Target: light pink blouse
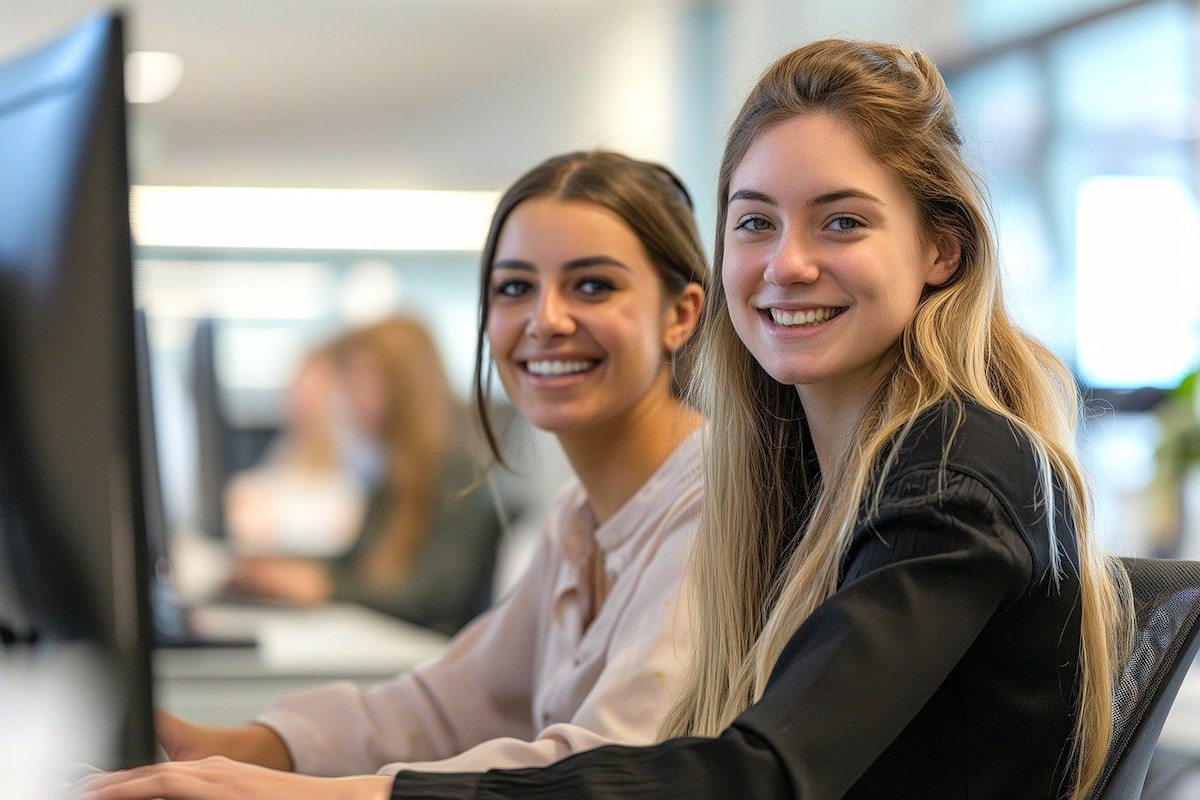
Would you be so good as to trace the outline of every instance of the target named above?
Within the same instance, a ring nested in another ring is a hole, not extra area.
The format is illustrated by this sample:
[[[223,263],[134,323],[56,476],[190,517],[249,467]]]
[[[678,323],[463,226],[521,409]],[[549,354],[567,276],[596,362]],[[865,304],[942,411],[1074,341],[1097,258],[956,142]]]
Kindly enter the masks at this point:
[[[298,772],[325,776],[397,772],[402,769],[445,772],[546,765],[576,752],[607,744],[644,744],[654,741],[658,723],[679,690],[690,651],[691,621],[679,592],[696,530],[701,488],[700,431],[689,437],[623,507],[599,528],[594,522],[581,487],[573,482],[559,494],[527,570],[507,598],[461,631],[437,660],[366,690],[347,682],[289,695],[257,719],[283,737]],[[591,620],[592,575],[596,556],[602,558],[612,584],[598,614]]]

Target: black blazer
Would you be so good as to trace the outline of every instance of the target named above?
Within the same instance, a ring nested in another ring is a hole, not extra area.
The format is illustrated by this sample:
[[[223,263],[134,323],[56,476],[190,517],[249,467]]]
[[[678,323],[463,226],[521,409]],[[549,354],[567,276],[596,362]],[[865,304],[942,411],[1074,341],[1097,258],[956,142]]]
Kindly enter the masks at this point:
[[[1060,491],[1049,514],[1030,443],[998,416],[970,403],[960,424],[950,405],[925,413],[902,444],[888,472],[877,515],[862,515],[845,557],[837,591],[797,629],[780,656],[763,697],[716,739],[686,738],[642,748],[612,746],[578,754],[547,768],[436,776],[401,772],[394,782],[394,798],[731,798],[959,798],[1007,800],[1060,797],[1074,776],[1068,753],[1077,691],[1079,636],[1077,557],[1074,529]],[[1060,568],[1051,568],[1051,519]]]

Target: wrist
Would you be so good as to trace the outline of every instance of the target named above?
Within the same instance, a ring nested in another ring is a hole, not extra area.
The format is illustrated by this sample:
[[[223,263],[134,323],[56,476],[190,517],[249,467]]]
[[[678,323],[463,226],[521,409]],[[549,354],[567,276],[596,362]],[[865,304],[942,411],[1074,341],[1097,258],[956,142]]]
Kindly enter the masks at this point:
[[[271,728],[259,723],[252,723],[238,729],[235,759],[282,771],[294,771],[294,765],[290,753],[281,737]]]
[[[344,800],[390,800],[393,781],[392,776],[378,775],[336,779],[343,782],[347,791],[342,794]]]

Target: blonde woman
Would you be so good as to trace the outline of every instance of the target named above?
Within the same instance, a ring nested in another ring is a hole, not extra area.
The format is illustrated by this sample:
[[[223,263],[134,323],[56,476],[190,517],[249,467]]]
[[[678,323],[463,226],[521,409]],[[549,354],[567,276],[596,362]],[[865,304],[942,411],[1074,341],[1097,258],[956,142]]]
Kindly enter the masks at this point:
[[[345,423],[341,426],[340,459],[369,488],[365,512],[351,546],[338,556],[321,559],[262,556],[244,558],[236,567],[232,586],[238,591],[307,605],[332,600],[355,602],[446,633],[454,633],[486,606],[502,523],[489,493],[477,480],[475,459],[462,432],[468,427],[465,409],[453,394],[436,343],[420,320],[399,314],[347,332],[321,349],[322,357],[331,364]]]
[[[1013,326],[1003,307],[997,258],[984,199],[962,156],[951,97],[935,67],[919,53],[881,44],[825,40],[777,60],[755,86],[731,129],[719,178],[718,281],[705,324],[703,404],[726,428],[711,441],[699,555],[700,618],[712,622],[700,632],[694,676],[663,728],[667,734],[734,735],[747,765],[768,751],[778,767],[777,792],[807,797],[1082,798],[1102,765],[1109,737],[1114,665],[1126,639],[1127,590],[1123,574],[1090,533],[1088,490],[1074,451],[1077,392],[1071,373],[1045,348]]]
[[[765,72],[733,123],[718,182],[717,280],[702,319],[700,396],[711,421],[696,577],[699,627],[691,678],[662,731],[676,737],[646,748],[608,747],[575,756],[545,769],[445,776],[402,771],[391,783],[355,783],[344,796],[365,798],[861,798],[1084,798],[1102,760],[1108,739],[1114,664],[1123,636],[1126,586],[1089,531],[1087,490],[1073,451],[1075,390],[1070,374],[1048,351],[1013,327],[1003,310],[996,259],[982,199],[961,157],[951,101],[937,70],[922,55],[884,44],[822,40],[785,55]]]

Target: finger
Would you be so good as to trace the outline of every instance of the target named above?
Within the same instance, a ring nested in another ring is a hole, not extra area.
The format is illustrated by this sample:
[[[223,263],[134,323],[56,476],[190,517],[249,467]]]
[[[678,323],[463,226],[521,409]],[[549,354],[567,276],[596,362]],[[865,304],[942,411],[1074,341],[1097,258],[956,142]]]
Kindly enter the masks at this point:
[[[153,798],[166,795],[147,793],[155,790],[151,788],[157,779],[149,766],[135,769],[86,776],[73,785],[69,796],[87,800],[132,800],[132,798]]]
[[[204,796],[198,793],[185,791],[178,781],[172,781],[161,775],[130,777],[120,782],[101,786],[87,785],[79,796],[79,800],[204,800]]]
[[[207,774],[221,765],[202,762],[186,762],[151,765],[97,776],[83,783],[79,794],[80,800],[204,800],[223,796],[219,781],[212,781]]]

